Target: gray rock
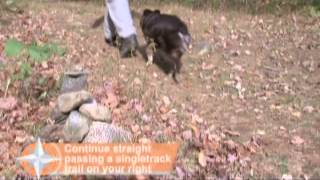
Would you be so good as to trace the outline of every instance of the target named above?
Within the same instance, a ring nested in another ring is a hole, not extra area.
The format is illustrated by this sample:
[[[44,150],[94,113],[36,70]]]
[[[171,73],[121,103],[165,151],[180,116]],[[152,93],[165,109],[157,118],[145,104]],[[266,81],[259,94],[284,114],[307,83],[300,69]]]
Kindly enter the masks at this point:
[[[83,104],[92,100],[91,95],[89,92],[82,90],[83,91],[72,92],[66,93],[59,96],[57,104],[58,104],[58,109],[63,113],[67,113],[79,107]]]
[[[80,142],[86,135],[89,131],[90,124],[90,120],[85,116],[76,111],[72,111],[69,116],[65,123],[63,131],[65,140],[69,142]]]
[[[64,113],[59,110],[58,105],[56,105],[51,113],[51,117],[50,115],[51,119],[52,119],[56,122],[54,123],[60,123],[66,120],[68,116],[68,114]]]
[[[40,130],[39,136],[43,142],[58,142],[59,140],[64,138],[63,129],[63,125],[59,124],[56,124],[52,125],[48,124]]]
[[[96,122],[92,122],[89,132],[85,138],[84,138],[83,142],[90,143],[107,143],[126,142],[131,142],[132,140],[132,134],[129,132],[119,127],[109,124],[97,121]]]
[[[88,83],[87,82],[88,73],[84,71],[81,67],[74,67],[73,69],[64,73],[63,80],[60,92],[63,93],[78,91],[86,89]]]
[[[91,102],[93,103],[88,103],[81,105],[79,109],[80,113],[81,113],[89,118],[93,120],[100,121],[110,121],[111,119],[111,114],[110,109],[102,105],[96,103],[96,101]]]

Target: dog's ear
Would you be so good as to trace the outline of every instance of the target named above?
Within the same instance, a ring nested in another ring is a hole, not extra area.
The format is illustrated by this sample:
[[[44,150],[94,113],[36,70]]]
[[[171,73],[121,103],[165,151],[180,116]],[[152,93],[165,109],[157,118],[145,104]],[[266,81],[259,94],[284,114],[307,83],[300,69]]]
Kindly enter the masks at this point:
[[[152,13],[152,12],[154,12],[149,9],[145,9],[143,12],[143,16],[146,16]]]

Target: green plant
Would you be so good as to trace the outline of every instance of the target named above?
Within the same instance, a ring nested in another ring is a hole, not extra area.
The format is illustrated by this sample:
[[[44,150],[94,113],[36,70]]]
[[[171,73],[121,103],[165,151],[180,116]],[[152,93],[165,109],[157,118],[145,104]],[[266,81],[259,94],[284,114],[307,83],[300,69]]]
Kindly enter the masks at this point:
[[[60,56],[63,56],[65,53],[65,49],[63,48],[58,47],[58,45],[53,43],[49,44],[39,45],[36,43],[32,43],[28,48],[28,52],[31,58],[32,59],[36,62],[41,62],[48,59],[53,55],[56,54]]]
[[[34,42],[28,45],[24,45],[24,44],[15,39],[8,39],[5,44],[5,49],[4,51],[6,56],[11,57],[15,57],[21,55],[24,49],[27,49],[28,56],[33,60],[36,62],[41,62],[48,59],[54,55],[57,55],[62,56],[65,54],[66,50],[67,49],[59,47],[56,43],[48,43],[41,45],[37,44],[39,43]]]
[[[25,46],[20,42],[15,39],[10,39],[8,40],[7,40],[5,44],[5,48],[4,51],[6,56],[11,57],[15,57],[21,54],[22,51]]]
[[[30,64],[28,63],[22,63],[20,66],[19,73],[14,76],[13,79],[14,80],[23,80],[30,76],[32,73],[32,68]]]
[[[281,174],[284,174],[288,173],[289,169],[288,171],[288,158],[285,156],[281,156],[279,160],[279,166]]]
[[[40,63],[50,58],[54,55],[56,55],[63,56],[67,50],[64,48],[59,47],[56,43],[48,43],[40,45],[38,43],[34,42],[30,44],[26,45],[13,38],[14,39],[8,39],[5,43],[5,45],[4,52],[7,57],[17,57],[21,55],[22,55],[25,51],[28,57],[27,60],[20,65],[19,72],[11,79],[16,80],[23,80],[30,76],[32,73],[32,68],[31,64],[36,63]],[[32,59],[32,62],[28,61]]]
[[[320,17],[320,5],[319,7],[313,6],[312,5],[309,9],[309,12],[312,17]]]

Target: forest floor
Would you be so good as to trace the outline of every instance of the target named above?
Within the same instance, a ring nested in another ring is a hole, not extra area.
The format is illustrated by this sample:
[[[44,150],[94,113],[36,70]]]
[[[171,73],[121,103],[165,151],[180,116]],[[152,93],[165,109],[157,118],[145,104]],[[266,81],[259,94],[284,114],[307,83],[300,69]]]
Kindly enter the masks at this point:
[[[104,15],[104,7],[102,3],[63,1],[28,1],[22,14],[0,12],[0,101],[4,102],[4,96],[10,97],[14,107],[0,113],[0,177],[12,177],[16,170],[15,160],[24,141],[34,138],[44,124],[51,122],[48,118],[57,98],[57,92],[47,83],[39,90],[48,92],[48,96],[43,100],[35,97],[36,86],[28,86],[28,93],[24,87],[26,82],[39,81],[40,76],[49,80],[58,81],[64,71],[75,64],[79,64],[89,71],[89,91],[95,94],[103,86],[110,85],[117,90],[115,96],[108,100],[112,113],[113,123],[131,131],[139,139],[147,139],[158,142],[179,141],[181,145],[175,169],[169,177],[178,179],[195,177],[211,179],[219,177],[260,179],[265,178],[320,178],[320,19],[293,13],[280,16],[267,14],[253,15],[242,12],[197,10],[177,4],[161,4],[157,5],[133,3],[132,8],[140,44],[144,44],[139,25],[139,16],[144,8],[159,9],[163,12],[177,15],[185,21],[193,38],[193,49],[183,56],[182,72],[178,76],[179,84],[174,83],[171,77],[165,74],[155,65],[147,67],[145,61],[139,56],[127,59],[121,59],[116,48],[108,46],[104,41],[102,25],[97,28],[90,27],[98,18]],[[35,41],[39,43],[57,42],[67,50],[65,56],[54,56],[42,63],[33,63],[31,76],[22,80],[9,81],[18,71],[24,55],[17,58],[6,57],[4,53],[5,41],[10,38],[15,38],[25,43]]]

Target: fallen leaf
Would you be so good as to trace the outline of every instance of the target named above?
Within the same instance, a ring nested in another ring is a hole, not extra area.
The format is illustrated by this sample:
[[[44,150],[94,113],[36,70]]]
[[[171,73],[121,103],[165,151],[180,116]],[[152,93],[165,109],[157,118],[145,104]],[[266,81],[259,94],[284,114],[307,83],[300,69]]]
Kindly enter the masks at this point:
[[[264,130],[257,130],[257,134],[261,135],[265,135],[266,134]]]
[[[164,114],[168,112],[168,109],[164,106],[160,106],[159,110],[161,114]]]
[[[136,175],[134,176],[136,180],[149,180],[150,178],[148,176],[144,175]]]
[[[9,111],[13,110],[17,105],[17,102],[16,98],[12,97],[7,97],[9,98],[0,98],[0,110]]]
[[[27,136],[21,137],[19,137],[17,136],[14,141],[16,143],[20,144],[24,143],[27,139],[28,137]]]
[[[165,105],[165,106],[169,106],[171,102],[170,101],[169,97],[165,96],[164,95],[162,99]]]
[[[206,157],[203,151],[201,151],[198,155],[198,160],[199,164],[203,167],[206,167],[207,166],[207,162]]]
[[[236,150],[237,146],[235,142],[231,140],[228,140],[224,142],[224,144],[227,148],[227,149],[231,151]]]
[[[240,136],[240,133],[235,131],[228,130],[224,130],[224,133],[230,136]]]
[[[203,122],[203,117],[202,119],[199,115],[195,114],[192,114],[192,122],[196,122],[200,124],[204,123]]]
[[[137,100],[134,100],[130,103],[132,103],[132,106],[135,111],[139,113],[142,113],[143,111],[143,105],[141,101]]]
[[[202,70],[211,70],[215,67],[213,66],[215,65],[211,64],[202,63]]]
[[[227,156],[228,162],[232,163],[236,161],[237,160],[237,156],[233,154],[228,154],[228,158]]]
[[[118,103],[119,105],[119,100],[117,96],[116,95],[112,93],[108,93],[107,95],[107,99],[105,99],[104,103],[103,101],[104,105],[105,105],[111,108],[112,109],[116,107],[117,107]]]
[[[180,179],[184,179],[185,175],[184,171],[182,170],[183,169],[178,166],[176,166],[176,172],[179,178]]]
[[[300,145],[304,143],[304,139],[302,139],[302,138],[298,136],[294,136],[291,140],[291,143],[295,145]]]
[[[304,112],[308,113],[312,113],[314,110],[315,109],[311,106],[305,106],[303,109]]]
[[[140,140],[139,138],[139,143],[144,143],[145,144],[153,142],[149,139],[145,138],[141,138]]]
[[[189,125],[194,132],[195,136],[198,137],[200,136],[200,132],[199,128],[194,125]]]
[[[183,132],[182,135],[183,139],[186,140],[191,140],[192,138],[192,131],[191,130],[187,130]]]
[[[281,180],[292,180],[293,179],[292,175],[287,174],[283,174],[281,178]]]
[[[142,81],[138,78],[135,78],[134,80],[134,84],[138,85],[138,86],[142,85]]]
[[[136,133],[140,130],[139,125],[135,125],[131,126],[131,128],[132,132]]]
[[[295,112],[292,112],[292,115],[295,117],[300,118],[301,116],[301,112],[297,112],[299,111]]]
[[[287,130],[286,129],[285,127],[281,126],[278,128],[283,131]]]

